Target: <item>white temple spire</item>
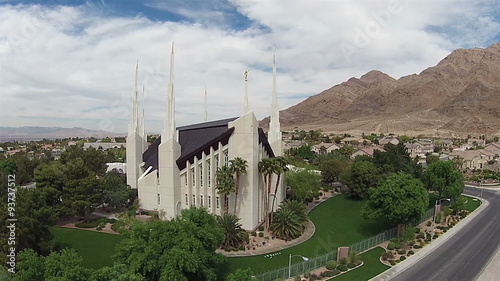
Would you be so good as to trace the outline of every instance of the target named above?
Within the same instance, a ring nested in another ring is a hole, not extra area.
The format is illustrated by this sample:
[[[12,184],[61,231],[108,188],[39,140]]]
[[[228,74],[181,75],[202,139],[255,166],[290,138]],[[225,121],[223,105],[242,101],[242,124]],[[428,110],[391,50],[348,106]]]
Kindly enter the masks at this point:
[[[272,95],[272,99],[271,112],[269,128],[269,136],[268,138],[270,143],[277,141],[281,141],[281,133],[279,117],[279,107],[276,86],[276,59],[274,54],[273,57],[273,76]]]
[[[171,55],[170,64],[170,75],[168,87],[168,94],[167,99],[166,110],[167,110],[164,122],[164,129],[162,133],[162,144],[168,140],[172,139],[176,139],[175,115],[175,99],[173,86],[174,60],[174,43],[172,43]]]
[[[145,87],[143,83],[142,98],[142,114],[140,128],[140,134],[143,139],[145,139],[146,138],[145,133]]]
[[[244,74],[245,84],[245,90],[244,101],[244,105],[243,114],[245,114],[249,112],[248,94],[248,74],[250,70],[245,70]]]
[[[138,126],[138,93],[137,89],[138,77],[138,60],[137,60],[135,72],[135,75],[132,102],[132,112],[131,119],[129,127],[129,134],[136,132],[137,132]]]
[[[204,122],[207,122],[208,120],[208,115],[207,111],[208,113],[207,104],[207,89],[205,86],[205,97],[204,112]]]

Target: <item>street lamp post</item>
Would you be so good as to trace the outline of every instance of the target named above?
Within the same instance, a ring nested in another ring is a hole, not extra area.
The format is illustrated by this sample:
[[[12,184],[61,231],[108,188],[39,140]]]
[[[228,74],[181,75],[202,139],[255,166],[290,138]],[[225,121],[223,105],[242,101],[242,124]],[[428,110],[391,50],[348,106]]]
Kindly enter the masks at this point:
[[[294,256],[301,257],[304,261],[308,261],[308,258],[304,256],[298,255],[294,255],[290,254],[289,257],[289,273],[288,278],[291,278],[291,265],[292,257],[296,257]]]
[[[437,199],[435,203],[435,209],[436,210],[438,203],[440,204],[442,200],[451,201],[451,199],[449,198],[443,198],[441,199]],[[434,218],[434,223],[436,222],[436,218],[437,212],[435,211]]]

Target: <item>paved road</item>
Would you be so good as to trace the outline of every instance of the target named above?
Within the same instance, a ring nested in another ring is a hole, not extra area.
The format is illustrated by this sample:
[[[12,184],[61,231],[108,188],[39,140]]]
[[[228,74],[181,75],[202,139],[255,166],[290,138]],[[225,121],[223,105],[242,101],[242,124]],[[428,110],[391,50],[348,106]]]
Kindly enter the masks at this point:
[[[500,243],[500,191],[484,190],[483,192],[483,198],[491,203],[471,221],[458,232],[426,256],[412,265],[391,278],[391,281],[415,280],[450,281],[475,281],[498,250]],[[466,187],[465,193],[470,195],[479,196],[479,190],[474,188]]]

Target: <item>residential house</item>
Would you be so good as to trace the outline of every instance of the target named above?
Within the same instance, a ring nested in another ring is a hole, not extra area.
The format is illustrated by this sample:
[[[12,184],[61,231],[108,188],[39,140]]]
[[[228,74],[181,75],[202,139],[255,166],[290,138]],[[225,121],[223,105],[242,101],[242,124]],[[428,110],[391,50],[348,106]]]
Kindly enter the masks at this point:
[[[341,148],[334,143],[319,143],[321,144],[314,145],[312,146],[311,150],[317,154],[320,154],[322,149],[323,146],[325,150],[324,151],[325,153],[329,153],[332,151],[340,149]]]
[[[453,151],[450,155],[450,159],[454,159],[458,157],[462,160],[462,169],[482,169],[486,165],[488,161],[492,160],[495,156],[491,152],[483,150],[467,150],[465,151]]]
[[[485,150],[497,156],[498,158],[500,155],[500,143],[491,143],[487,145],[486,145],[484,149]]]
[[[362,138],[354,137],[345,137],[347,138],[343,138],[340,142],[344,145],[351,145],[358,144],[363,142],[363,140]]]
[[[380,146],[372,146],[370,147],[365,147],[358,150],[351,155],[352,160],[353,159],[358,156],[365,155],[371,157],[373,157],[374,152],[377,150],[382,151],[380,152],[385,152],[384,148]]]
[[[379,145],[383,145],[382,146],[390,143],[394,145],[395,145],[399,144],[399,140],[396,137],[390,136],[386,137],[384,137],[380,139],[379,140]]]
[[[106,150],[115,148],[126,147],[126,143],[103,143],[97,142],[95,143],[84,143],[83,149],[86,150],[91,147],[101,150]]]
[[[434,146],[432,142],[432,141],[423,140],[423,141],[419,140],[413,143],[406,143],[404,144],[406,148],[408,153],[409,153],[411,158],[415,158],[417,157],[421,159],[425,159],[426,155],[430,153],[434,152]]]

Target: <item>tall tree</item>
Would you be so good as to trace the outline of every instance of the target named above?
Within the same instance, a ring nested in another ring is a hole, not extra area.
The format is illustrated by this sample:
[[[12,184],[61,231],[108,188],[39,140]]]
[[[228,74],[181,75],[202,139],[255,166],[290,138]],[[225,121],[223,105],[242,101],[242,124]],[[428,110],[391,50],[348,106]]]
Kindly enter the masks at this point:
[[[233,174],[232,169],[228,166],[222,166],[217,169],[216,174],[216,189],[218,190],[218,194],[219,194],[223,195],[224,213],[227,214],[229,210],[228,197],[229,194],[235,191],[235,183],[233,179]]]
[[[269,198],[271,190],[272,178],[272,176],[274,172],[274,166],[273,159],[271,158],[263,158],[258,164],[258,169],[259,171],[262,175],[264,179],[264,183],[266,186],[265,190],[263,192],[263,196],[264,218],[264,224],[266,229],[270,228],[269,227]]]
[[[239,157],[234,158],[236,159],[230,160],[230,166],[231,170],[235,173],[235,199],[234,212],[233,212],[236,216],[237,212],[238,198],[240,182],[240,176],[244,174],[246,174],[246,170],[248,166],[248,165],[247,161]]]
[[[369,189],[375,187],[380,178],[380,172],[374,164],[368,161],[355,161],[341,176],[341,181],[349,187],[348,192],[350,197],[358,199],[362,199],[367,197]]]
[[[192,208],[182,210],[180,216],[168,221],[133,222],[129,230],[124,232],[124,238],[117,247],[115,258],[115,262],[127,265],[132,272],[141,274],[146,280],[155,281],[180,280],[178,281],[202,280],[213,281],[217,279],[216,273],[219,266],[223,263],[224,259],[222,255],[214,252],[224,240],[224,231],[218,225],[215,217],[207,212],[205,208]]]
[[[365,218],[372,218],[378,216],[384,216],[391,224],[407,223],[414,219],[420,218],[426,211],[428,204],[428,194],[420,180],[414,178],[410,175],[402,173],[391,174],[387,179],[380,181],[376,188],[370,189],[368,200],[363,208],[362,213]]]
[[[273,199],[271,207],[271,217],[270,219],[272,223],[273,217],[274,207],[278,190],[281,178],[281,176],[289,170],[287,166],[289,164],[288,163],[285,157],[281,156],[274,158],[273,165],[273,171],[277,176]]]
[[[300,171],[295,171],[291,170],[285,173],[285,181],[287,185],[290,189],[290,197],[297,200],[302,202],[311,201],[316,194],[319,190],[320,186],[320,176],[316,173],[312,171],[304,169]]]
[[[453,162],[449,161],[438,161],[430,164],[425,172],[425,176],[424,176],[426,185],[429,190],[437,191],[440,198],[444,197],[454,199],[458,198],[463,191],[464,187],[464,183],[462,174],[455,168]]]

